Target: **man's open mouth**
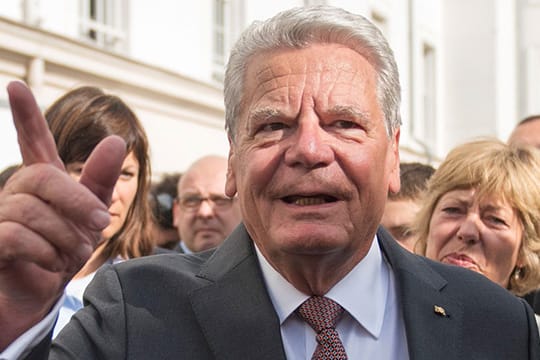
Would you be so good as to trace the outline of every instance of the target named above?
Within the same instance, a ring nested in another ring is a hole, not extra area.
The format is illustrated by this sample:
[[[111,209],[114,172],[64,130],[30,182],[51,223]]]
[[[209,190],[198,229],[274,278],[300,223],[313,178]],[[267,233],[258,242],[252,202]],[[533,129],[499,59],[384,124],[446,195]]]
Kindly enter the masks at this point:
[[[298,195],[290,195],[292,196],[287,196],[282,199],[285,203],[301,206],[306,206],[319,205],[338,201],[337,198],[333,196],[327,195],[302,196]]]

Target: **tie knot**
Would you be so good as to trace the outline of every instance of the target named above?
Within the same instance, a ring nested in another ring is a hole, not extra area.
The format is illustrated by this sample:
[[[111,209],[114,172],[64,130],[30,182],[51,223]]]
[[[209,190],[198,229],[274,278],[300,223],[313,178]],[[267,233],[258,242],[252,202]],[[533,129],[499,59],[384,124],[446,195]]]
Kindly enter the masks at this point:
[[[298,307],[297,312],[315,331],[316,333],[320,333],[323,329],[334,328],[344,310],[341,306],[329,298],[318,296],[312,296]]]

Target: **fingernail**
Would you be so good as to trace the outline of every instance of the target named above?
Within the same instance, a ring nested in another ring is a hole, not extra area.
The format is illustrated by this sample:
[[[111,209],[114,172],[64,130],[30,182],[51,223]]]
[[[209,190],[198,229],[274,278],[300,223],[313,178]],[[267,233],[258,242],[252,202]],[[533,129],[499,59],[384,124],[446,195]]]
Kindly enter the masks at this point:
[[[110,216],[108,212],[106,211],[101,210],[97,209],[99,210],[94,210],[91,214],[90,221],[91,219],[91,226],[93,226],[95,230],[102,230],[109,225],[110,221]]]

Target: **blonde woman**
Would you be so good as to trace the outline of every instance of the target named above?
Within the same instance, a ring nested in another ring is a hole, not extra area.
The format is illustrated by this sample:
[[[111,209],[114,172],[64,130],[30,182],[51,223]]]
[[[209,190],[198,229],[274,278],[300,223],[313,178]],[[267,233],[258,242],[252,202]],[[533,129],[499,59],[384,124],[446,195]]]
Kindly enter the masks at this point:
[[[431,259],[466,268],[481,274],[518,296],[526,294],[540,286],[540,183],[540,152],[532,148],[521,148],[505,144],[498,140],[485,139],[469,142],[454,148],[440,165],[429,181],[426,193],[414,227],[418,235],[416,251]]]

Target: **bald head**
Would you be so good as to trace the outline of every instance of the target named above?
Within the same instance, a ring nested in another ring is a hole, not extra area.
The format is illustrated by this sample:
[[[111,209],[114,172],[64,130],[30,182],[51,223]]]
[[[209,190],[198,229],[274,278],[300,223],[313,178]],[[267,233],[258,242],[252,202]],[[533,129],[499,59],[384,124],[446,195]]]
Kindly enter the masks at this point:
[[[178,185],[178,194],[180,195],[182,190],[183,191],[191,186],[195,185],[196,187],[201,186],[207,188],[211,187],[215,190],[224,191],[227,167],[227,158],[215,155],[208,155],[197,160],[191,164],[180,179]]]
[[[540,115],[534,115],[528,117],[523,120],[517,125],[512,133],[509,138],[508,143],[512,145],[525,146],[532,146],[540,149]]]
[[[225,185],[227,169],[227,158],[219,156],[211,155],[196,160],[183,174],[178,183],[178,199],[175,204],[174,211],[174,222],[178,229],[182,243],[190,252],[197,252],[217,246],[228,236],[241,220],[240,211],[236,200],[230,200],[225,194]]]

